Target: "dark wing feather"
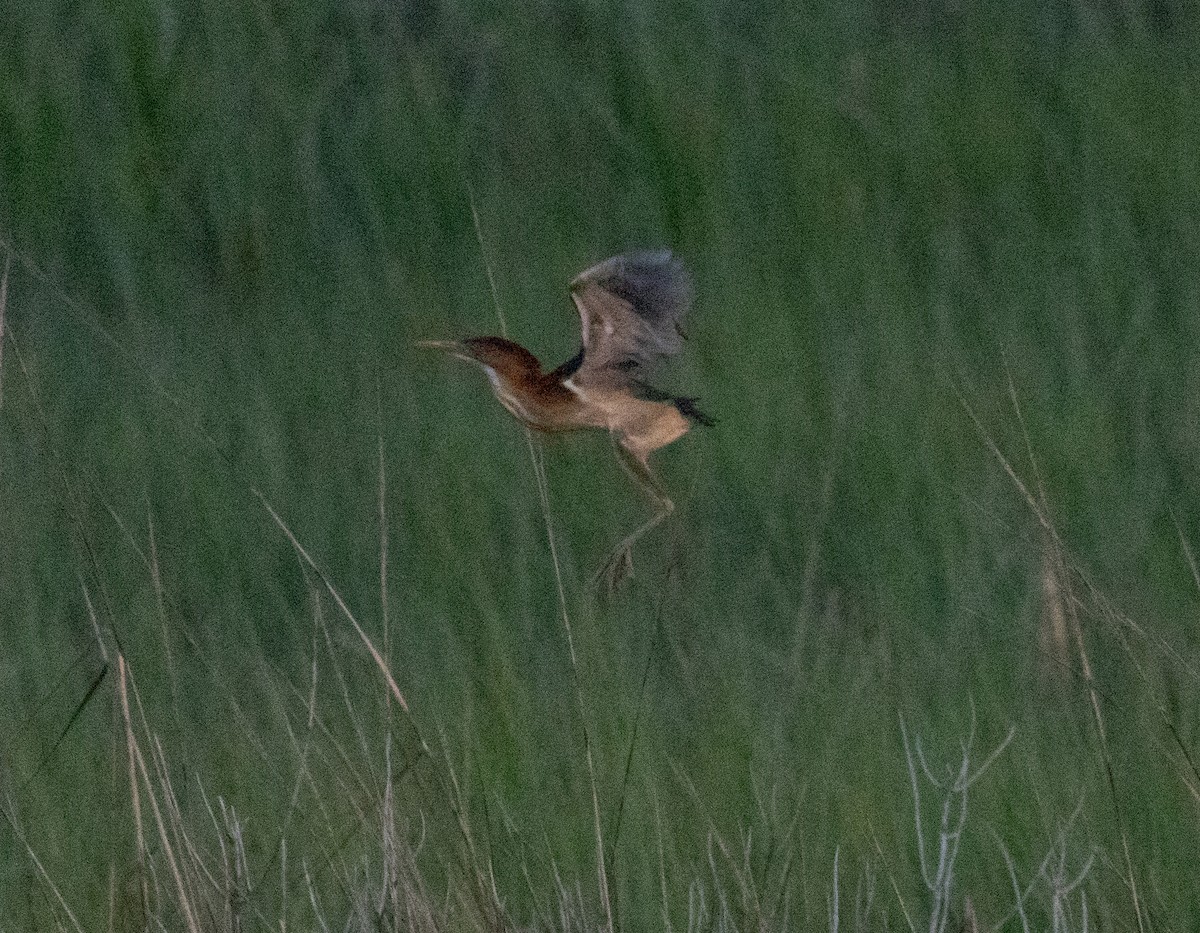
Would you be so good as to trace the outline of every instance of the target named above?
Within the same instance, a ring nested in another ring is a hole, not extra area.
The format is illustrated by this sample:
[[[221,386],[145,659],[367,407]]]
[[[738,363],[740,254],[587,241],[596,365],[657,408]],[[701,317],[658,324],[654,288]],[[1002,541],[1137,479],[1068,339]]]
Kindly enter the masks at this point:
[[[571,380],[581,388],[589,385],[615,388],[629,384],[660,358],[679,353],[683,346],[681,323],[691,304],[693,293],[691,280],[682,262],[668,251],[636,253],[614,257],[585,271],[571,283],[571,295],[581,315],[584,359]]]

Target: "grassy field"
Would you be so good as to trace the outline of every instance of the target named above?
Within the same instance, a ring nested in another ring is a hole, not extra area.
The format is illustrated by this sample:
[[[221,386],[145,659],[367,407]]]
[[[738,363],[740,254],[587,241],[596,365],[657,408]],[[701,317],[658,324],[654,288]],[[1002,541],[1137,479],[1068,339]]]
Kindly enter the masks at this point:
[[[537,2],[520,12],[484,0],[231,5],[37,1],[8,10],[0,39],[0,702],[0,931],[31,930],[1013,930],[1194,930],[1200,913],[1196,855],[1200,835],[1200,287],[1200,17],[1175,0],[782,4]],[[564,284],[589,263],[634,246],[673,247],[696,272],[689,350],[669,377],[719,419],[657,457],[680,510],[635,552],[637,577],[611,601],[588,585],[606,550],[648,511],[598,435],[530,444],[474,373],[412,343],[502,329],[553,365],[575,352],[578,326]]]

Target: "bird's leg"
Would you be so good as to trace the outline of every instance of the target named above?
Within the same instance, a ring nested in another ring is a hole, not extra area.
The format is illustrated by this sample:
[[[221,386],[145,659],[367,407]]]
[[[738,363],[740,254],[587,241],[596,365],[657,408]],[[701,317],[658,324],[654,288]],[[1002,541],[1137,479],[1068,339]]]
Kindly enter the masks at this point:
[[[638,539],[652,530],[674,511],[674,504],[659,481],[650,470],[645,461],[630,453],[614,436],[614,445],[617,458],[623,469],[651,499],[657,511],[652,517],[624,538],[610,554],[595,577],[594,582],[603,579],[610,595],[633,570],[632,547]]]

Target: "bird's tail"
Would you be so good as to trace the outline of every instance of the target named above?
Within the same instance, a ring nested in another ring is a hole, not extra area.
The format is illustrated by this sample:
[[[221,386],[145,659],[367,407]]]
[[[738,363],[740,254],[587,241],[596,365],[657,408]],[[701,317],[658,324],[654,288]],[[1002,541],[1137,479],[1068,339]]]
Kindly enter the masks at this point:
[[[671,402],[683,416],[703,426],[710,427],[715,426],[716,420],[705,413],[696,404],[698,399],[694,397],[675,396],[640,380],[633,380],[631,384],[637,397],[654,402]]]
[[[690,420],[706,427],[712,427],[716,425],[716,420],[701,410],[695,403],[699,400],[694,397],[672,397],[672,401],[679,412]]]

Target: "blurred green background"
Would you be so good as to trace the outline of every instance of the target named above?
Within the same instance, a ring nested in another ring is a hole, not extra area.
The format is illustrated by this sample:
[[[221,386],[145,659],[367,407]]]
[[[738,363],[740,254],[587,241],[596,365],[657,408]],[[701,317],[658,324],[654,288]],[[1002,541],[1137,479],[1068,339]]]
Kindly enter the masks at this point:
[[[670,246],[698,280],[688,351],[668,379],[720,419],[661,453],[656,462],[681,509],[635,552],[637,579],[611,602],[597,599],[588,581],[608,547],[647,513],[598,434],[546,442],[550,513],[560,550],[615,910],[623,929],[830,929],[837,872],[844,928],[927,927],[937,899],[922,878],[902,726],[923,740],[934,777],[977,721],[976,765],[1015,726],[1014,740],[972,789],[950,912],[1017,930],[1015,884],[1033,928],[1194,929],[1199,795],[1196,543],[1200,409],[1200,14],[1181,0],[861,3],[535,2],[122,3],[37,1],[8,10],[0,34],[0,261],[8,261],[0,399],[0,784],[3,929],[43,929],[73,912],[85,928],[185,927],[160,838],[140,852],[115,651],[123,652],[145,709],[139,729],[159,795],[202,865],[228,864],[222,805],[235,809],[251,881],[207,916],[216,928],[349,923],[380,862],[383,824],[422,842],[414,862],[433,892],[466,890],[482,872],[513,923],[563,929],[561,898],[594,930],[603,918],[583,734],[534,474],[522,429],[493,402],[479,373],[413,347],[414,340],[498,332],[497,302],[511,334],[552,366],[575,352],[579,326],[564,286],[581,268],[625,248]],[[269,501],[390,662],[413,716],[386,703],[379,670],[329,593],[253,493]],[[1062,843],[1069,875],[1091,864],[1084,885],[1056,901],[1043,858]],[[942,797],[927,784],[925,832],[935,841]],[[1042,527],[996,451],[1046,509]],[[383,806],[389,748],[397,805]]]

